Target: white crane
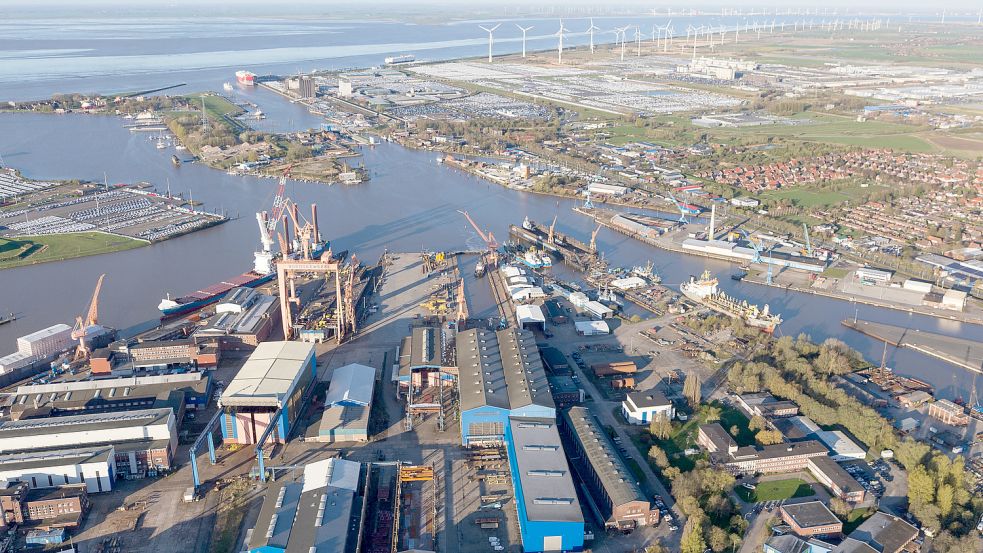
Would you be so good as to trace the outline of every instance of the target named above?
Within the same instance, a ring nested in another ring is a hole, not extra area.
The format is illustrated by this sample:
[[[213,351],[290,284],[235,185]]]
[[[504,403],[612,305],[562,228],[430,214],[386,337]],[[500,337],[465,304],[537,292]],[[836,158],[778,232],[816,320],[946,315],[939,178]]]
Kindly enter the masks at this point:
[[[527,27],[523,27],[517,24],[514,25],[522,32],[522,58],[526,58],[526,35],[527,31],[531,30],[535,27],[531,26]]]
[[[558,63],[562,65],[563,40],[563,33],[568,30],[563,25],[562,18],[560,21],[560,27],[555,36],[558,36]]]
[[[499,28],[500,24],[496,24],[496,25],[490,28],[483,26],[478,26],[480,28],[488,33],[488,61],[490,64],[493,60],[493,54],[492,56],[493,48],[493,32]]]
[[[591,17],[590,24],[587,30],[589,37],[589,41],[590,51],[592,55],[595,51],[594,38],[594,30],[600,30],[600,28],[595,26]]]

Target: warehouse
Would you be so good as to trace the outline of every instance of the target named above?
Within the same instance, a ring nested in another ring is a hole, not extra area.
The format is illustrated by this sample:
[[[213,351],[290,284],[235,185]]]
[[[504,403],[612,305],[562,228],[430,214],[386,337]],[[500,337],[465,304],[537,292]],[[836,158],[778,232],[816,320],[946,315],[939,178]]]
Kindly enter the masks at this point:
[[[510,416],[555,418],[555,407],[533,333],[523,330],[507,329],[496,332],[482,329],[471,329],[458,334],[456,343],[459,368],[459,387],[462,439],[463,445],[470,446],[482,443],[500,443],[504,442]]]
[[[405,396],[409,388],[410,382],[416,388],[420,388],[437,380],[441,370],[453,364],[453,349],[448,347],[444,334],[440,328],[432,326],[419,326],[413,328],[410,335],[403,338],[397,352],[398,364],[394,369],[393,380],[399,383],[397,396]]]
[[[863,460],[866,456],[866,450],[848,437],[841,431],[820,431],[815,432],[815,437],[830,449],[833,460],[840,462],[850,460]]]
[[[588,193],[593,194],[599,194],[613,196],[621,196],[627,193],[629,189],[624,186],[601,183],[593,183],[593,182],[588,185]]]
[[[945,424],[956,426],[967,426],[970,418],[963,407],[951,401],[945,399],[941,399],[929,404],[928,410],[928,416],[933,417]]]
[[[150,440],[166,442],[165,446],[172,454],[176,450],[177,440],[175,416],[171,408],[120,412],[113,412],[0,422],[0,451],[34,451],[44,447],[48,448],[138,442]]]
[[[618,376],[628,374],[633,374],[637,372],[637,367],[633,361],[622,361],[619,362],[595,363],[591,365],[591,369],[597,377]]]
[[[220,402],[223,409],[221,424],[223,438],[226,443],[245,444],[256,444],[272,425],[270,439],[277,443],[284,443],[303,407],[303,401],[312,387],[317,371],[313,344],[281,341],[260,343],[252,353],[223,393]]]
[[[575,321],[575,328],[578,334],[586,336],[606,335],[610,333],[610,328],[606,321],[600,320],[596,320],[592,321]]]
[[[209,377],[200,373],[179,374],[76,381],[18,387],[11,400],[10,415],[12,420],[53,416],[62,416],[97,412],[142,410],[171,407],[174,411],[176,420],[181,420],[186,409],[193,410],[206,407],[211,390],[211,382]]]
[[[605,527],[629,532],[639,526],[656,525],[659,521],[659,511],[651,505],[614,446],[605,430],[586,407],[573,407],[564,414],[562,431],[567,445],[566,452],[571,464],[591,491],[590,496],[605,523]]]
[[[575,551],[583,548],[584,532],[584,518],[567,460],[560,452],[562,447],[555,419],[513,418],[509,430],[508,448],[510,468],[515,486],[515,500],[523,548],[527,552],[554,551]]]
[[[363,442],[368,440],[369,432],[369,423],[376,377],[376,372],[374,368],[358,364],[350,364],[336,369],[333,373],[319,424],[309,426],[317,429],[317,436],[307,438],[313,441],[329,443],[354,441]]]
[[[88,493],[112,491],[116,477],[113,459],[115,454],[113,445],[82,447],[4,454],[0,455],[0,480],[25,482],[33,488],[50,488],[66,484],[84,483]]]
[[[359,522],[363,498],[360,492],[362,464],[337,458],[331,458],[311,463],[269,485],[255,525],[246,544],[250,553],[277,553],[294,552],[315,553],[355,553],[362,526]]]
[[[556,375],[566,375],[571,373],[571,367],[566,357],[559,349],[552,347],[545,347],[540,349],[540,353],[545,367],[549,373]]]
[[[856,270],[855,274],[857,279],[862,282],[873,283],[880,282],[884,283],[890,281],[893,275],[891,271],[876,269],[868,267],[863,267]]]

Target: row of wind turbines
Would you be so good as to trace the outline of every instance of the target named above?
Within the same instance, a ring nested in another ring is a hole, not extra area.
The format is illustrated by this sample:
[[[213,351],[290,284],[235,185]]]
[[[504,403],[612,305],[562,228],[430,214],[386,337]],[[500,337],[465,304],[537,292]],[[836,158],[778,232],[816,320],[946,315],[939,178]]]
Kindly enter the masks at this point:
[[[800,19],[793,22],[781,21],[775,19],[762,21],[745,19],[743,23],[729,26],[722,24],[718,27],[710,25],[686,26],[686,47],[692,46],[694,58],[698,41],[703,40],[701,46],[709,46],[712,51],[718,45],[723,45],[729,32],[734,32],[733,42],[739,42],[742,31],[747,35],[755,35],[758,40],[764,34],[785,33],[787,25],[794,32],[809,31],[817,29],[831,33],[848,29],[863,32],[869,32],[885,28],[890,24],[890,20],[873,19],[862,19],[808,20]],[[671,18],[664,26],[652,25],[651,40],[657,50],[661,47],[663,52],[668,52],[677,36]],[[628,31],[634,27],[635,31],[633,37],[636,43],[636,55],[641,56],[642,41],[646,36],[638,25],[626,25],[605,32],[615,34],[615,46],[620,42],[622,62],[625,58]],[[557,62],[563,64],[564,36],[571,31],[565,27],[561,18],[559,30],[551,36],[558,37],[557,54]],[[500,23],[490,27],[479,25],[479,28],[488,33],[488,62],[493,63],[494,32],[502,25]],[[589,50],[592,55],[595,51],[594,32],[603,30],[596,26],[591,18],[587,29],[575,35],[589,36]],[[522,34],[522,58],[526,58],[526,47],[527,33],[535,27],[524,27],[518,24],[513,24]]]

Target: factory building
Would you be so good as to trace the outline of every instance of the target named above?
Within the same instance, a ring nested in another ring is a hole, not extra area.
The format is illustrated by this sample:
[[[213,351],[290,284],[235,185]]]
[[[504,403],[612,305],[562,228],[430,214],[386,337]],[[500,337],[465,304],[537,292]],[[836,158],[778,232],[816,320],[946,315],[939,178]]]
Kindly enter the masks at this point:
[[[465,446],[504,442],[510,417],[556,418],[555,407],[534,336],[530,331],[507,329],[496,332],[482,329],[471,329],[458,334],[456,342],[459,371],[458,379],[461,417],[462,442]]]
[[[0,454],[0,480],[25,482],[33,489],[51,488],[68,484],[84,484],[88,493],[95,493],[111,491],[116,479],[115,465],[114,461],[115,451],[112,445],[87,447],[75,447],[27,452]]]
[[[740,246],[735,243],[722,240],[701,240],[689,238],[682,242],[683,250],[699,255],[743,262],[750,262],[756,258],[755,251],[751,248]],[[826,262],[816,258],[805,256],[794,256],[781,251],[770,251],[761,253],[760,262],[766,264],[770,264],[776,267],[785,267],[813,272],[823,272],[826,267]]]
[[[223,438],[226,443],[245,444],[256,444],[270,426],[274,427],[269,438],[278,443],[285,442],[303,406],[303,400],[310,390],[315,379],[317,370],[313,344],[294,342],[263,342],[257,346],[223,393],[220,402],[222,408],[221,425]]]
[[[256,522],[246,546],[249,553],[280,553],[293,552],[316,553],[355,553],[359,540],[362,525],[359,521],[363,501],[360,483],[363,479],[361,464],[337,458],[330,458],[305,465],[302,470],[295,469],[295,475],[279,479],[269,486]]]
[[[653,507],[618,453],[606,432],[590,411],[584,407],[572,407],[563,417],[563,435],[566,441],[566,451],[571,463],[590,490],[588,497],[592,500],[593,508],[604,521],[607,528],[629,531],[637,527],[658,524],[660,511]]]
[[[815,437],[830,449],[833,461],[841,462],[851,460],[864,460],[866,456],[866,450],[848,437],[841,431],[820,431],[815,432]]]
[[[0,422],[0,451],[10,452],[21,451],[35,451],[44,448],[57,448],[109,444],[138,443],[146,449],[163,449],[171,456],[177,448],[177,440],[175,417],[172,408],[129,411],[42,418]]]
[[[18,338],[17,343],[18,352],[33,356],[36,360],[57,355],[74,347],[77,342],[71,337],[72,328],[65,324],[57,324]]]
[[[967,426],[970,418],[963,407],[951,401],[945,399],[941,399],[929,404],[928,410],[928,416],[933,417],[945,424],[956,426]]]
[[[525,418],[513,418],[508,430],[509,436],[507,440],[510,467],[515,483],[515,499],[523,550],[529,552],[554,551],[574,551],[582,549],[584,540],[584,518],[567,460],[562,453],[562,446],[555,419]]]
[[[280,324],[280,306],[276,297],[260,293],[253,288],[239,287],[231,290],[216,306],[216,314],[206,319],[205,324],[194,331],[195,341],[216,341],[222,349],[241,349],[245,347],[254,347],[267,339],[276,325]]]
[[[326,396],[323,410],[319,424],[310,426],[311,430],[317,429],[317,435],[306,437],[311,441],[331,443],[335,442],[368,441],[369,435],[369,423],[376,378],[376,372],[374,368],[358,364],[350,364],[334,370]]]
[[[410,335],[403,338],[397,353],[398,365],[394,366],[393,380],[398,382],[397,396],[405,396],[411,383],[415,390],[434,384],[441,378],[447,378],[440,375],[441,371],[450,367],[453,363],[452,359],[453,351],[440,328],[431,326],[413,327]]]
[[[210,377],[201,373],[180,374],[72,381],[42,385],[20,386],[10,400],[10,419],[15,420],[31,418],[64,416],[91,413],[167,408],[173,408],[176,420],[182,420],[185,410],[195,410],[207,406],[211,389]]]

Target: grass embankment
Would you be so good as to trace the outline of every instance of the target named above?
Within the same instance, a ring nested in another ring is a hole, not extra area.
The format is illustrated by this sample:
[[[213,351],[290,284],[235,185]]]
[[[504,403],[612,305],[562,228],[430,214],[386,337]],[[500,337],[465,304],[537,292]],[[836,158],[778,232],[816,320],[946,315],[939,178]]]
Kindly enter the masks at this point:
[[[759,482],[754,490],[750,490],[741,485],[735,486],[735,493],[743,500],[750,503],[765,501],[774,501],[811,496],[815,494],[810,485],[803,480],[798,478],[763,482]]]
[[[247,511],[246,504],[246,496],[250,486],[250,481],[241,477],[220,492],[222,497],[218,503],[214,531],[209,549],[209,553],[234,553],[238,535],[244,517]]]
[[[204,108],[206,116],[212,121],[228,127],[230,131],[237,133],[248,129],[246,125],[233,117],[243,114],[244,110],[224,97],[216,94],[203,93],[185,96],[189,102],[197,106],[201,106],[202,98],[204,99]]]
[[[148,242],[99,232],[78,233],[20,237],[14,239],[0,238],[0,269],[4,269],[34,264],[121,251],[148,245]]]

